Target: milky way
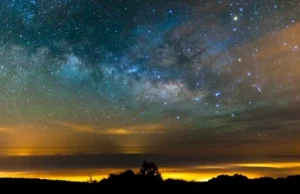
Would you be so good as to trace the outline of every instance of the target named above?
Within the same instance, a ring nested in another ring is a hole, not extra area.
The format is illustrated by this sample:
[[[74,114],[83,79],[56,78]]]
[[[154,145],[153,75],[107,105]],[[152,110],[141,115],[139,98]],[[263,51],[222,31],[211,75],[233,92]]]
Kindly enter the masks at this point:
[[[14,147],[36,148],[47,147],[79,147],[82,152],[88,152],[92,149],[116,153],[136,152],[141,153],[174,153],[174,147],[178,154],[188,155],[195,152],[211,156],[228,154],[227,148],[232,150],[236,158],[244,154],[264,156],[268,155],[299,154],[296,150],[289,149],[297,144],[300,133],[297,129],[299,125],[300,37],[300,22],[299,2],[295,0],[275,1],[222,0],[216,1],[179,1],[113,0],[109,1],[91,0],[1,0],[0,8],[0,146],[5,148]],[[273,145],[289,143],[289,146],[273,149]],[[259,153],[254,151],[261,149]]]

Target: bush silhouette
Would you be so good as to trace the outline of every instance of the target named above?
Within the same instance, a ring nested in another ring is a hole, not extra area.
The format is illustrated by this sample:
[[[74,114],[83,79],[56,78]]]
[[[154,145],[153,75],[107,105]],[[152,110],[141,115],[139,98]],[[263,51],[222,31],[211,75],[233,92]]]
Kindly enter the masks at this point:
[[[123,172],[121,172],[117,174],[113,173],[109,175],[107,179],[103,179],[100,183],[106,183],[110,185],[114,184],[115,185],[120,185],[124,187],[126,186],[126,187],[137,183],[140,184],[154,184],[163,182],[163,180],[156,164],[152,162],[147,163],[149,162],[144,161],[141,168],[139,172],[135,173],[131,170],[127,170]]]
[[[232,184],[230,183],[238,184],[242,184],[248,181],[249,180],[248,177],[247,177],[243,175],[237,174],[232,175],[234,176],[224,175],[220,175],[215,178],[213,178],[210,180],[208,181],[211,183],[218,184],[222,183],[223,184]]]

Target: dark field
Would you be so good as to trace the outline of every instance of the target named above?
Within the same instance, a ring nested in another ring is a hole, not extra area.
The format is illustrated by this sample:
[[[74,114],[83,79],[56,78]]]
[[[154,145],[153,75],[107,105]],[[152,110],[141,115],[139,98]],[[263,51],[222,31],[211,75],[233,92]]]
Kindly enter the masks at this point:
[[[290,176],[286,178],[275,179],[271,178],[248,179],[248,178],[241,175],[230,176],[222,175],[207,182],[188,182],[180,180],[168,180],[162,181],[158,179],[146,178],[139,177],[128,175],[116,175],[120,177],[109,178],[98,182],[88,182],[84,183],[61,181],[54,181],[34,179],[12,179],[6,178],[0,179],[0,183],[1,193],[71,193],[129,193],[175,193],[205,193],[226,192],[243,193],[278,192],[285,193],[289,192],[300,193],[300,176]]]

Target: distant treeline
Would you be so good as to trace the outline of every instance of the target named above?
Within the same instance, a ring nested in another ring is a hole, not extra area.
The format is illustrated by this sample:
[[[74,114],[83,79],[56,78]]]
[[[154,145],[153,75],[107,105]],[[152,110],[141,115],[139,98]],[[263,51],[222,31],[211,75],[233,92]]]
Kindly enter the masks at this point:
[[[0,179],[0,193],[60,193],[64,192],[71,193],[167,193],[225,193],[259,193],[263,192],[300,193],[300,176],[292,176],[277,179],[265,177],[254,179],[249,179],[245,176],[237,174],[232,176],[225,175],[221,175],[206,182],[189,182],[182,180],[177,180],[171,179],[163,180],[155,163],[144,162],[138,173],[135,173],[131,170],[126,170],[123,172],[116,174],[111,174],[105,179],[98,182],[91,177],[87,182],[83,183],[79,182],[57,181],[34,179],[22,179],[4,178]]]

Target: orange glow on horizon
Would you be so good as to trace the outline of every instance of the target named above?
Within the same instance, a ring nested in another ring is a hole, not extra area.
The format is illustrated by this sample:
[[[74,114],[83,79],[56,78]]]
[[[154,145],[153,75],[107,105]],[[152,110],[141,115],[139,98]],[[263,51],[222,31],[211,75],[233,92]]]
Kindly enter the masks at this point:
[[[232,164],[228,164],[209,166],[196,167],[180,168],[160,168],[163,179],[179,179],[189,181],[207,181],[219,175],[228,175],[241,174],[250,178],[257,178],[266,176],[276,178],[281,177],[285,177],[291,175],[300,174],[300,162],[276,162],[272,163],[250,163]],[[123,171],[126,169],[88,169],[86,170],[82,169],[80,170],[69,171],[43,172],[0,172],[0,177],[21,178],[34,178],[54,180],[62,180],[80,182],[88,182],[90,174],[93,179],[98,181],[102,179],[107,178],[110,173],[118,173]],[[276,175],[276,171],[279,169],[283,170],[280,175]],[[268,171],[260,171],[259,168],[268,168]],[[131,170],[137,172],[138,168]]]
[[[242,174],[248,177],[249,178],[255,178],[262,177],[258,174],[250,173],[239,173],[235,172],[229,173],[221,173],[223,172],[215,173],[206,173],[188,172],[168,172],[170,173],[165,173],[162,175],[164,179],[180,179],[188,181],[192,181],[201,182],[207,181],[222,174],[231,175],[238,174]]]
[[[27,178],[31,179],[31,178],[35,179],[36,178],[40,179],[55,180],[67,181],[78,182],[87,182],[90,178],[87,172],[87,175],[69,175],[67,174],[55,175],[44,173],[35,173],[25,172],[27,173],[19,172],[2,172],[0,175],[1,178]],[[165,172],[167,173],[162,173],[162,176],[164,180],[169,179],[176,179],[188,181],[207,181],[223,173],[204,173],[182,172]],[[95,180],[99,181],[103,179],[108,177],[109,171],[107,173],[94,174],[90,176]],[[242,174],[250,178],[254,178],[261,177],[257,174],[254,174],[248,173],[246,174]],[[226,173],[228,175],[232,175],[237,173]]]
[[[246,163],[238,164],[234,164],[231,166],[248,167],[258,167],[263,168],[261,167],[270,168],[291,168],[300,167],[300,162],[275,162],[273,163]]]

